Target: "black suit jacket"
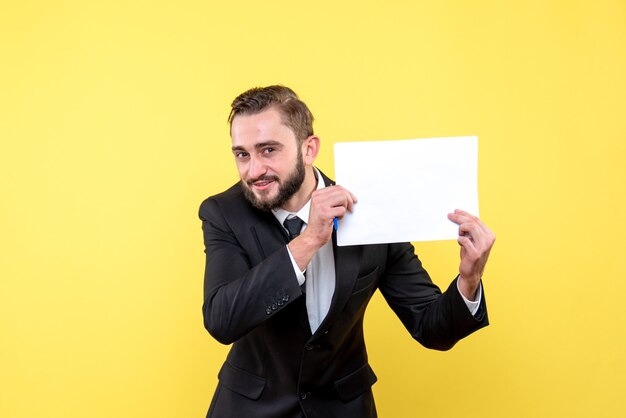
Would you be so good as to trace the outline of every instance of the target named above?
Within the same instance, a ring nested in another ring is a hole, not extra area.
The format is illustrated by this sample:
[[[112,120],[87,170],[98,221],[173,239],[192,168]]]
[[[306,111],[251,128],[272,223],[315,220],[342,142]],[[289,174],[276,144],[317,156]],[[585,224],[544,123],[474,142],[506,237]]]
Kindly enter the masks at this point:
[[[239,182],[226,191],[203,201],[199,213],[203,227],[206,258],[203,313],[205,327],[214,338],[225,344],[233,344],[219,375],[219,382],[208,413],[208,417],[324,417],[376,417],[371,387],[377,378],[368,363],[362,324],[366,307],[375,290],[379,289],[390,306],[414,338],[426,347],[441,350],[448,350],[460,339],[488,324],[484,299],[476,316],[471,315],[457,289],[455,280],[443,295],[423,268],[410,243],[338,247],[333,232],[333,246],[336,274],[336,285],[329,312],[314,334],[310,330],[306,312],[305,297],[297,281],[287,249],[288,236],[272,213],[257,210],[245,199]],[[324,176],[326,184],[332,183]]]

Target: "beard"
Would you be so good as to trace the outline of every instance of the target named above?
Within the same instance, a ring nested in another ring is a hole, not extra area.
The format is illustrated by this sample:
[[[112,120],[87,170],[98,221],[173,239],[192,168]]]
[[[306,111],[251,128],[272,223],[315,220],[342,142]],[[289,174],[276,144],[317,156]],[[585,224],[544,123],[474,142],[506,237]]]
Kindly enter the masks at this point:
[[[298,154],[296,165],[293,170],[283,182],[278,176],[268,175],[246,181],[242,180],[242,188],[245,198],[256,208],[264,211],[268,211],[282,206],[298,191],[303,183],[305,176],[305,166],[302,158],[301,151]],[[258,196],[251,188],[253,183],[260,180],[274,181],[280,186],[277,195],[273,198],[266,198],[262,196]]]

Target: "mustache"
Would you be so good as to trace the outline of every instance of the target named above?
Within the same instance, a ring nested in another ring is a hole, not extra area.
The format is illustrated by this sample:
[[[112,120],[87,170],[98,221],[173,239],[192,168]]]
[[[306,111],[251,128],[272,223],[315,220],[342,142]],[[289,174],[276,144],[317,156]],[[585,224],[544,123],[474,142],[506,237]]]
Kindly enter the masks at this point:
[[[279,182],[279,180],[278,176],[268,175],[264,175],[254,179],[245,180],[247,185],[252,186],[254,182],[261,181],[274,181]]]

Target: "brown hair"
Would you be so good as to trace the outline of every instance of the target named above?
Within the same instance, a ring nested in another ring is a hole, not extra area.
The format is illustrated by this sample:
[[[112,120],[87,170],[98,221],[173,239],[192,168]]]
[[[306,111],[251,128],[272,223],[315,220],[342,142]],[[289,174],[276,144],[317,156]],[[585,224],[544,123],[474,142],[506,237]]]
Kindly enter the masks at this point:
[[[278,109],[282,116],[283,122],[286,126],[292,129],[298,141],[302,141],[313,134],[313,116],[305,103],[301,101],[293,90],[280,84],[266,87],[257,87],[250,89],[236,97],[231,105],[231,110],[228,118],[228,122],[231,127],[234,117],[238,115],[247,115],[259,113],[271,107]]]

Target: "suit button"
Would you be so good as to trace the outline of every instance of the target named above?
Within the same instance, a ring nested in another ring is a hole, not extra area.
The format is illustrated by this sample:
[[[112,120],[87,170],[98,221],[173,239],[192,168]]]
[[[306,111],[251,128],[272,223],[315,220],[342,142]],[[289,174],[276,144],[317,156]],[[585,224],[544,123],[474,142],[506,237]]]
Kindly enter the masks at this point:
[[[272,311],[273,310],[276,310],[278,307],[279,306],[275,303],[274,302],[271,306]]]
[[[306,392],[302,391],[304,392],[300,392],[299,396],[301,400],[305,400],[311,393],[312,392]]]
[[[265,311],[267,315],[270,315],[272,312],[271,308],[267,307]]]
[[[315,347],[313,345],[307,344],[305,346],[305,350],[310,351],[312,351]]]
[[[285,302],[289,301],[289,295],[287,294],[285,294],[282,299]]]

